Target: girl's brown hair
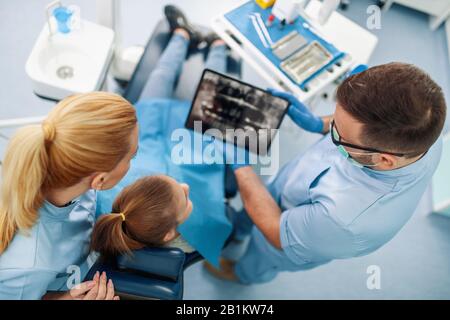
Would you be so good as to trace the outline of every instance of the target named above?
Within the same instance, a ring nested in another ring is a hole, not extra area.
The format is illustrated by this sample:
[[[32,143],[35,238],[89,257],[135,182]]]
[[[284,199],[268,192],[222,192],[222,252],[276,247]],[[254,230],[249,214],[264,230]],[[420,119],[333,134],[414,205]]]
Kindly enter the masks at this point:
[[[115,200],[112,209],[113,213],[101,216],[95,225],[91,239],[91,250],[98,252],[104,257],[108,257],[131,253],[131,251],[143,248],[147,246],[160,246],[164,245],[164,238],[168,232],[177,227],[178,223],[177,201],[175,199],[174,187],[166,176],[152,176],[140,179],[131,185],[123,189]]]
[[[50,113],[42,125],[27,126],[19,130],[10,142],[5,157],[2,170],[2,185],[0,205],[0,254],[6,250],[18,230],[25,231],[31,228],[38,218],[38,210],[44,203],[46,190],[74,186],[83,179],[97,172],[107,172],[112,171],[130,150],[130,137],[137,123],[135,108],[127,101],[118,95],[104,92],[96,92],[75,95],[62,100]]]

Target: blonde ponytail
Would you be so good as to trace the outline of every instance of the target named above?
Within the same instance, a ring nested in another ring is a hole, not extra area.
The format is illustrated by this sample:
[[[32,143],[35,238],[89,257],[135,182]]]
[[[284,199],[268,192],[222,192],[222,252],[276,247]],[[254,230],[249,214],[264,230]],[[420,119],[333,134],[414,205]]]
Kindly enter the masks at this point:
[[[40,125],[38,126],[32,126],[21,129],[13,138],[10,143],[6,152],[4,163],[3,177],[0,219],[0,253],[4,251],[14,235],[17,229],[28,229],[32,227],[37,218],[37,210],[43,203],[42,185],[47,172],[48,162],[48,157],[45,148],[45,144],[44,133]],[[21,214],[14,215],[7,212],[4,204],[10,204],[9,212],[16,212]]]
[[[131,134],[137,123],[135,111],[132,105],[120,96],[113,94],[101,92],[90,93],[72,96],[60,102],[51,112],[42,125],[30,126],[20,129],[10,142],[7,149],[2,170],[2,184],[0,201],[0,254],[6,250],[18,230],[26,231],[34,225],[38,217],[38,211],[45,199],[45,192],[50,189],[57,188],[67,188],[96,172],[108,172],[114,169],[129,151]]]

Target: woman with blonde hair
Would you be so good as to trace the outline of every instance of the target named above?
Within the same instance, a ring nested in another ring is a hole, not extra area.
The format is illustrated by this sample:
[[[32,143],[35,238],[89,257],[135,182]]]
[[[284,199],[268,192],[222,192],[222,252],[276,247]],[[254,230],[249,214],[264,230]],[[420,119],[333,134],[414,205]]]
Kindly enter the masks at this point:
[[[49,298],[72,299],[116,299],[112,282],[107,282],[106,274],[96,275],[92,281],[77,285],[88,270],[88,260],[90,237],[95,220],[96,202],[96,190],[106,190],[115,186],[128,171],[131,160],[137,152],[138,138],[137,120],[134,107],[122,97],[110,93],[96,92],[71,96],[60,102],[41,125],[30,126],[20,129],[10,142],[3,164],[0,210],[0,299],[32,299]]]

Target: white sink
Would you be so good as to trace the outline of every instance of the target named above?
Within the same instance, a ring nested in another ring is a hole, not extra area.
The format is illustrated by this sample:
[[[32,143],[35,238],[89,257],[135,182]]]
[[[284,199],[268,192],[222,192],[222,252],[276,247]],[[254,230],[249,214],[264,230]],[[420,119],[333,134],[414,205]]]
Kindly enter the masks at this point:
[[[51,36],[47,24],[43,29],[38,38],[26,64],[26,72],[32,81],[34,92],[40,96],[51,99],[60,100],[74,93],[83,93],[100,90],[112,57],[114,37],[114,33],[111,29],[83,20],[79,29],[66,34],[58,33]]]

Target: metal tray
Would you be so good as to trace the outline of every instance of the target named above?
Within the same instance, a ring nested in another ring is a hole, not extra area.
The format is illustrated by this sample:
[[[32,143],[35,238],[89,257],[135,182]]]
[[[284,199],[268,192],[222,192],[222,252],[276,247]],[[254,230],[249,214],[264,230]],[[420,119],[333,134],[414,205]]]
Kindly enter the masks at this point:
[[[319,42],[314,41],[288,59],[281,63],[281,69],[287,73],[296,83],[301,84],[322,69],[332,61],[333,57]]]

